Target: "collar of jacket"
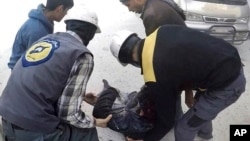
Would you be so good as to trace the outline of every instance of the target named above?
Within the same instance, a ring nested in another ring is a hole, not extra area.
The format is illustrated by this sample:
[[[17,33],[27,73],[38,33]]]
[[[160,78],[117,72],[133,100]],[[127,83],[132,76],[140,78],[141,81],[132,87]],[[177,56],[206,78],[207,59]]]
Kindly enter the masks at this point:
[[[83,44],[83,42],[79,36],[74,32],[70,30],[65,31],[74,37],[78,40]]]

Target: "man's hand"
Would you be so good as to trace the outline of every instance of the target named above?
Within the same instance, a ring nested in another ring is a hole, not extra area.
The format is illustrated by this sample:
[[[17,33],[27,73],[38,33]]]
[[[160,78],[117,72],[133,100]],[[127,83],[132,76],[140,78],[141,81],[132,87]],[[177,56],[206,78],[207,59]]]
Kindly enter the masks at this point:
[[[97,96],[93,93],[86,93],[84,97],[83,98],[84,101],[91,105],[95,105],[95,104],[97,100]]]
[[[193,95],[193,91],[191,90],[185,90],[185,103],[189,109],[190,108],[194,105],[194,103],[195,101]]]
[[[131,138],[127,137],[126,136],[127,141],[144,141],[142,140],[135,140]]]
[[[107,127],[107,123],[111,120],[112,116],[111,114],[109,115],[104,119],[100,119],[96,118],[94,119],[95,121],[96,126],[102,127],[105,128]]]

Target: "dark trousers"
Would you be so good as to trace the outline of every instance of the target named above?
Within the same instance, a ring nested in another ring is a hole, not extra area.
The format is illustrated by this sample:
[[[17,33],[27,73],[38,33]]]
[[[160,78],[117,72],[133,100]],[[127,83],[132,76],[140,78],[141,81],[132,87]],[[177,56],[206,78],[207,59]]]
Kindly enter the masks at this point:
[[[3,135],[6,141],[99,141],[96,128],[77,128],[71,125],[65,124],[60,124],[56,130],[51,133],[46,134],[41,132],[36,132],[23,129],[11,123],[4,119],[2,119],[3,133]]]
[[[181,94],[183,93],[180,92],[177,97],[176,102],[176,113],[175,120],[176,122],[182,117],[184,113],[183,112],[181,101]]]
[[[229,85],[223,89],[214,91],[209,91],[205,93],[201,94],[198,100],[193,107],[189,109],[177,123],[175,127],[175,140],[178,141],[193,141],[196,135],[200,136],[201,138],[208,139],[212,138],[212,120],[223,110],[238,100],[238,99],[245,90],[246,80],[242,69],[241,73],[236,80],[235,80]]]

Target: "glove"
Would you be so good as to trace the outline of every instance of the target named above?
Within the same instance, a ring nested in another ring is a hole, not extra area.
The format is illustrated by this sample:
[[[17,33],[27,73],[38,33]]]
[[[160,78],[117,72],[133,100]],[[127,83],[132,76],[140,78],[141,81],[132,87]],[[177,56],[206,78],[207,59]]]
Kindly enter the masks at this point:
[[[138,111],[140,111],[139,102],[137,92],[132,92],[128,94],[123,99],[122,97],[118,90],[108,85],[108,82],[105,80],[103,80],[104,84],[104,88],[99,97],[98,98],[93,110],[93,116],[97,118],[105,118],[107,115],[112,114],[112,119],[109,121],[107,126],[111,129],[118,132],[122,133],[126,136],[130,137],[134,139],[142,139],[146,132],[152,129],[153,127],[153,123],[144,117],[139,115]],[[105,85],[109,86],[105,88]]]

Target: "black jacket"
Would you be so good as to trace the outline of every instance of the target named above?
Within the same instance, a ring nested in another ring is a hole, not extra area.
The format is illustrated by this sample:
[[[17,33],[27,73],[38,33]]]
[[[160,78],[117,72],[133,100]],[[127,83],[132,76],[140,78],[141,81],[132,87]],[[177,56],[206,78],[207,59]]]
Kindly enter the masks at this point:
[[[221,89],[226,86],[238,76],[241,68],[241,60],[239,55],[237,49],[225,41],[186,27],[170,25],[166,25],[161,27],[143,40],[141,41],[139,49],[139,56],[145,83],[146,83],[149,93],[154,99],[156,105],[157,119],[155,127],[144,139],[144,141],[156,141],[162,138],[173,126],[175,122],[176,97],[179,92],[180,91],[187,88],[192,89],[202,88],[211,91]]]

